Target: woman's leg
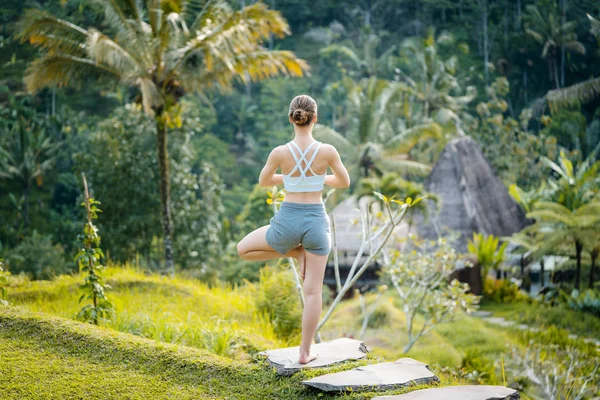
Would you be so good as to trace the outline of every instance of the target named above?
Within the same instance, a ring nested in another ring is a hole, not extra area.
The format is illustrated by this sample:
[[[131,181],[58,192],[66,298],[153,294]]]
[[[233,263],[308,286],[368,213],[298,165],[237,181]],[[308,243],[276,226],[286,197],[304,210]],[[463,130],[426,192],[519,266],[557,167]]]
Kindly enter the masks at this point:
[[[237,245],[238,255],[246,260],[253,261],[262,261],[280,258],[291,257],[296,258],[299,260],[301,272],[303,270],[305,255],[305,251],[301,245],[289,251],[287,254],[283,255],[272,248],[266,241],[266,232],[271,225],[266,225],[251,232],[242,239]]]
[[[302,318],[302,340],[300,350],[299,363],[307,363],[315,359],[317,355],[310,355],[310,348],[322,310],[322,289],[324,276],[328,255],[319,255],[305,251],[306,258],[305,259],[306,266],[305,271],[305,277],[303,287],[305,302]]]

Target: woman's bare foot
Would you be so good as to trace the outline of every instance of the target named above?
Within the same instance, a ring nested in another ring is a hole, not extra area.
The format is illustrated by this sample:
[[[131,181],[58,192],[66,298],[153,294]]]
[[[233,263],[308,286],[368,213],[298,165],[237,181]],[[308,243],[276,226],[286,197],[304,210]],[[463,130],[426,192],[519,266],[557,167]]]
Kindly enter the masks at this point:
[[[303,355],[301,354],[299,358],[299,362],[300,364],[304,364],[308,363],[317,358],[318,354],[316,355]]]

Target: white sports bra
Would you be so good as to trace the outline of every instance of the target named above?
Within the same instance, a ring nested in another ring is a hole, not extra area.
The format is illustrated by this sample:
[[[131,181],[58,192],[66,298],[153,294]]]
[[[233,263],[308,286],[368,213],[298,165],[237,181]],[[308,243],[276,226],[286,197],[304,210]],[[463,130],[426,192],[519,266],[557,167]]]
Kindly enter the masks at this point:
[[[323,189],[324,181],[326,174],[320,175],[317,174],[312,170],[311,165],[315,158],[319,150],[321,143],[317,141],[315,141],[308,146],[304,153],[294,141],[286,143],[296,162],[296,166],[287,174],[283,174],[283,179],[284,187],[287,192],[311,192],[320,191]],[[317,146],[309,162],[306,158],[307,153],[316,143]],[[291,176],[297,168],[299,170],[301,175],[295,177]],[[298,157],[293,150],[292,143],[296,148],[300,156]],[[307,164],[303,170],[301,164],[302,160]],[[306,176],[308,169],[314,175]]]

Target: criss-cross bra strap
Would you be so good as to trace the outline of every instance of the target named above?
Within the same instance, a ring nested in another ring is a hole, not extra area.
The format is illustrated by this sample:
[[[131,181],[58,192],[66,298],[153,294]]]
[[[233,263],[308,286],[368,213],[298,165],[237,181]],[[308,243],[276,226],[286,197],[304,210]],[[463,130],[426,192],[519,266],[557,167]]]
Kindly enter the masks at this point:
[[[302,177],[306,177],[306,173],[309,169],[313,175],[318,175],[312,170],[311,166],[312,162],[313,162],[320,147],[320,143],[318,142],[316,141],[310,144],[304,152],[300,149],[298,145],[292,141],[288,143],[288,147],[294,158],[296,162],[296,165],[288,175],[290,176],[297,168],[300,172]],[[318,144],[309,162],[306,158],[306,156],[311,147],[317,143]],[[294,145],[297,149],[300,155],[298,158],[290,145],[290,143]],[[302,160],[307,164],[303,170],[301,164]]]

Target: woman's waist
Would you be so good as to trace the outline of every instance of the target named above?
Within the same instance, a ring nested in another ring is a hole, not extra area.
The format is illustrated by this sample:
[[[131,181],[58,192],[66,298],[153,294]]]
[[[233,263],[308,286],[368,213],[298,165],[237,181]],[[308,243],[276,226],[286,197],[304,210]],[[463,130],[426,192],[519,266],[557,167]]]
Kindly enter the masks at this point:
[[[311,199],[302,198],[298,199],[294,198],[288,194],[286,194],[286,199],[280,204],[280,209],[289,209],[312,210],[325,210],[325,206],[320,196],[315,199],[309,198]]]
[[[317,191],[301,192],[296,192],[286,191],[284,200],[282,204],[287,202],[291,203],[306,204],[315,204],[324,206],[322,198],[322,190]]]

